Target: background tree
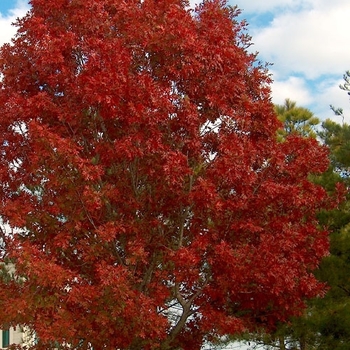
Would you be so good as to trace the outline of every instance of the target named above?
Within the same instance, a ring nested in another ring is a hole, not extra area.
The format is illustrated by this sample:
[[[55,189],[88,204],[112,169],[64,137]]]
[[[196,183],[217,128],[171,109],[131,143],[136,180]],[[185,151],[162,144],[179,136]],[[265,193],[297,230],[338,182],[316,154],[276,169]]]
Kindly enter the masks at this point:
[[[323,292],[323,287],[311,273],[328,250],[327,232],[319,229],[316,213],[328,203],[326,191],[309,181],[309,173],[322,173],[327,167],[327,151],[315,141],[293,135],[280,144],[275,137],[279,125],[270,101],[269,76],[265,68],[257,64],[255,55],[247,53],[248,39],[235,19],[238,12],[221,1],[206,1],[193,12],[187,10],[187,2],[178,0],[153,1],[85,0],[32,0],[30,13],[17,23],[18,33],[12,45],[5,45],[0,51],[0,70],[2,77],[0,92],[0,214],[10,229],[3,230],[1,257],[4,263],[0,287],[0,323],[8,325],[23,324],[34,330],[38,337],[35,349],[67,348],[72,349],[200,349],[202,342],[257,327],[267,328],[300,312],[306,299]],[[9,262],[16,267],[14,275],[7,270]]]
[[[283,128],[278,130],[278,137],[280,140],[284,139],[287,135],[296,134],[300,135],[304,137],[309,137],[316,138],[317,134],[316,127],[320,124],[320,120],[307,108],[297,106],[296,101],[291,101],[288,97],[283,105],[275,105],[275,110],[278,118],[283,124]]]
[[[328,284],[329,289],[324,298],[311,301],[312,313],[311,311],[312,329],[316,340],[310,348],[343,350],[347,348],[350,341],[349,327],[350,323],[348,306],[350,294],[349,272],[350,268],[349,258],[350,254],[349,246],[350,242],[349,232],[350,212],[350,201],[348,192],[350,177],[349,169],[350,165],[350,126],[344,122],[340,125],[331,120],[327,120],[322,123],[322,127],[318,133],[321,141],[329,147],[331,164],[329,170],[314,180],[329,192],[333,192],[337,184],[342,183],[347,192],[345,201],[336,209],[329,211],[322,211],[319,216],[322,223],[326,223],[331,229],[331,237],[330,256],[324,258],[316,274],[318,278]],[[344,76],[345,83],[339,87],[343,90],[348,90],[348,83],[349,71]],[[336,115],[343,115],[343,110],[331,107]]]
[[[246,338],[254,344],[252,348],[258,348],[262,346],[266,349],[276,348],[284,350],[297,349],[302,350],[325,349],[347,349],[350,342],[349,323],[349,295],[350,287],[348,275],[350,270],[349,259],[350,249],[349,224],[350,220],[349,199],[347,194],[346,200],[339,204],[338,208],[331,210],[324,210],[319,213],[320,224],[328,226],[331,230],[330,241],[330,255],[322,260],[320,266],[315,272],[320,281],[327,283],[328,290],[324,297],[310,300],[307,308],[302,316],[293,318],[287,323],[278,325],[276,332],[268,334],[264,331],[246,335]],[[345,189],[349,187],[350,145],[350,127],[346,124],[341,125],[331,120],[325,120],[317,132],[319,140],[330,148],[330,168],[321,175],[311,177],[314,182],[321,185],[332,195],[337,195],[337,185],[342,184]],[[338,116],[344,111],[333,109]],[[288,127],[289,130],[298,130],[297,127]],[[292,108],[297,108],[294,102]],[[313,132],[309,137],[314,137]]]
[[[346,71],[343,76],[344,83],[339,86],[341,89],[349,92],[350,90],[350,71]]]
[[[350,334],[349,329],[350,325],[349,310],[348,306],[350,294],[350,281],[348,277],[350,269],[350,233],[349,229],[350,215],[350,203],[349,196],[347,193],[347,200],[336,210],[322,212],[320,216],[321,221],[327,223],[332,230],[331,239],[330,256],[324,258],[317,272],[317,276],[321,281],[325,281],[329,286],[329,290],[323,299],[316,300],[312,303],[313,305],[314,330],[318,332],[317,343],[319,349],[331,349],[342,350],[347,348],[350,341]],[[331,161],[331,169],[318,178],[318,183],[322,184],[328,191],[332,191],[336,182],[344,184],[344,187],[348,189],[350,177],[349,169],[350,165],[350,149],[349,145],[350,127],[346,124],[341,125],[327,119],[322,125],[322,129],[320,135],[324,143],[328,145],[331,151],[330,157]]]

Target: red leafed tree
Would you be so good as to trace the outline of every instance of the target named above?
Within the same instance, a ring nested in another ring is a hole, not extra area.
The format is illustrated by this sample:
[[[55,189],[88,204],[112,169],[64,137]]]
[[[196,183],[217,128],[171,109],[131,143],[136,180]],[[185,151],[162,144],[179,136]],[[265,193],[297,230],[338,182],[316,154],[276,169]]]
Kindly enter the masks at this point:
[[[4,263],[0,287],[0,323],[28,325],[38,337],[34,349],[53,349],[59,344],[70,349],[199,349],[203,342],[257,327],[268,327],[298,312],[306,299],[323,291],[311,273],[327,250],[327,234],[317,226],[316,213],[327,201],[324,191],[308,180],[309,174],[325,171],[327,152],[313,140],[291,137],[283,142],[275,141],[278,124],[270,98],[268,73],[247,50],[249,39],[236,19],[237,11],[218,0],[206,1],[194,11],[189,11],[185,0],[31,0],[32,7],[27,16],[17,22],[18,32],[13,44],[3,46],[0,52],[1,87],[0,92],[0,212],[3,222],[1,257]]]

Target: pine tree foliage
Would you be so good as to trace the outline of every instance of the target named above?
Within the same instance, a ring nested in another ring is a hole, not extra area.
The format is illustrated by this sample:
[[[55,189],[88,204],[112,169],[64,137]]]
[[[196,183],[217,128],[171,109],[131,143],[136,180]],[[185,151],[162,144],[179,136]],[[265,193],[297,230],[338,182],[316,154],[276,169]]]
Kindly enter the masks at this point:
[[[304,137],[309,137],[316,138],[317,134],[316,128],[320,121],[309,109],[302,107],[297,106],[296,102],[291,100],[288,97],[283,105],[275,105],[275,110],[277,114],[278,118],[283,124],[283,128],[278,130],[278,136],[279,140],[283,140],[287,135],[295,134],[300,135]]]

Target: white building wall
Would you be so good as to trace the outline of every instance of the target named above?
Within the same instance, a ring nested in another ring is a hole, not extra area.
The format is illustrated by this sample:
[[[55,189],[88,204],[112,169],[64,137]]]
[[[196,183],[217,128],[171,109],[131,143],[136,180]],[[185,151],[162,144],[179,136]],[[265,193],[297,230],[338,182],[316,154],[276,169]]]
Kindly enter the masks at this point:
[[[22,344],[23,342],[23,331],[22,327],[16,326],[18,327],[10,327],[9,332],[9,344]],[[4,331],[0,330],[0,349],[7,349],[2,347],[3,341],[3,332]]]

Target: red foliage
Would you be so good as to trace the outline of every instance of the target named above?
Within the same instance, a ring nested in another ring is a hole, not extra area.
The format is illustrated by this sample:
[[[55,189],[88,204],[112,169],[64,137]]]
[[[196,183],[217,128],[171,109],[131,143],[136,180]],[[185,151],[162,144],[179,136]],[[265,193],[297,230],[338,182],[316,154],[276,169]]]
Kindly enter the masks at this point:
[[[308,180],[309,173],[323,172],[327,166],[327,152],[314,141],[294,137],[281,144],[276,141],[277,122],[270,99],[269,74],[246,49],[249,43],[242,31],[244,25],[236,22],[237,11],[229,8],[221,1],[207,1],[194,12],[186,10],[186,2],[179,0],[97,0],[31,0],[32,8],[26,17],[18,22],[19,31],[13,45],[5,45],[0,52],[1,89],[0,94],[0,177],[1,215],[13,230],[4,234],[3,260],[15,264],[17,277],[9,276],[0,282],[0,322],[29,325],[40,338],[36,348],[48,349],[55,341],[75,347],[101,349],[197,349],[204,339],[242,331],[258,325],[269,326],[298,312],[305,298],[311,297],[323,290],[311,273],[327,250],[327,234],[318,228],[316,213],[327,201],[324,191]]]

